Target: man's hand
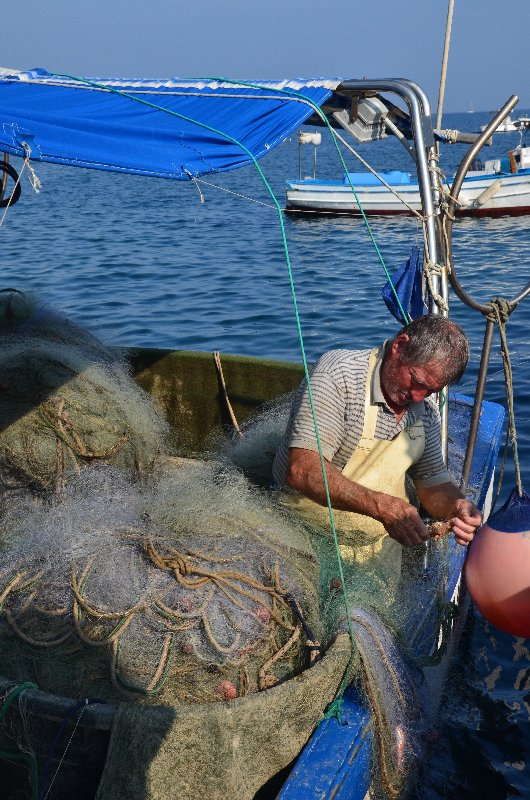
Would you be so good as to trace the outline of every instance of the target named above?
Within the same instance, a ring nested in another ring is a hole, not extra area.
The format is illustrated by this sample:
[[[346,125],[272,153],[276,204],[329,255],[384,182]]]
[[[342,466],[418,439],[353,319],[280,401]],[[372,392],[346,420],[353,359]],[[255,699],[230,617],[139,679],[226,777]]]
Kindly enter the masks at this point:
[[[475,505],[469,499],[458,499],[455,504],[454,509],[454,515],[451,520],[453,533],[457,542],[466,547],[473,539],[476,530],[480,525],[482,521],[482,515]]]
[[[387,495],[379,495],[380,499],[384,497],[383,506],[377,517],[382,523],[391,537],[405,547],[412,547],[425,542],[429,539],[429,532],[415,507],[406,501]]]
[[[472,540],[477,527],[481,524],[482,518],[478,509],[471,501],[463,497],[460,489],[450,481],[430,487],[417,487],[418,496],[423,507],[435,519],[449,521],[457,542],[464,546],[468,545]]]

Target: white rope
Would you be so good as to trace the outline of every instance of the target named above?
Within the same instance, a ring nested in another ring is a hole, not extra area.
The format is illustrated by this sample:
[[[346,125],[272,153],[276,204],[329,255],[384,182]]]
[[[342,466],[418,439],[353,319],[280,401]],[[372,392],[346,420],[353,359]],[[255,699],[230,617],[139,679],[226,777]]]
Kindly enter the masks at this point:
[[[3,223],[9,209],[11,205],[11,200],[14,194],[16,188],[20,181],[24,168],[24,166],[19,174],[14,186],[13,191],[4,210],[2,217],[0,220],[0,228]]]
[[[42,183],[36,174],[30,162],[31,150],[30,146],[27,142],[23,141],[22,145],[26,153],[24,161],[23,169],[27,167],[29,171],[28,173],[28,177],[30,184],[37,195],[42,187]]]
[[[450,185],[444,172],[438,165],[432,164],[428,167],[430,172],[436,175],[438,182],[438,190],[442,198],[442,205],[447,215],[450,216],[448,212],[448,199],[452,201],[459,206],[464,206],[466,201],[461,201],[451,195],[450,189]],[[434,159],[439,159],[439,153],[432,154]]]
[[[446,268],[449,273],[450,265],[444,266],[431,260],[428,245],[427,233],[425,219],[423,222],[424,256],[423,273],[425,277],[430,295],[441,310],[448,314],[449,309],[448,304],[442,296],[436,292],[433,286],[433,278],[441,276]]]
[[[246,200],[273,210],[277,212],[276,206],[261,201],[241,193],[234,191],[197,177],[193,176],[188,170],[184,169],[184,171],[196,185],[201,197],[201,203],[204,203],[205,199],[203,194],[198,184],[201,183],[215,189],[231,194],[240,198]]]
[[[434,300],[440,309],[447,313],[449,310],[448,304],[441,295],[436,292],[433,285],[433,278],[441,276],[443,273],[443,267],[440,265],[426,258],[424,265],[424,272],[431,295]]]
[[[424,218],[422,214],[410,206],[404,198],[394,190],[392,186],[385,181],[377,171],[376,172],[349,143],[336,131],[334,133],[337,138],[361,163],[364,166],[389,190],[394,196],[416,216],[421,219]]]
[[[423,272],[432,298],[438,307],[447,314],[449,311],[449,306],[442,296],[434,289],[433,278],[438,277],[443,274],[444,269],[442,265],[430,260],[427,248],[427,244],[425,244],[425,260],[423,266]]]
[[[190,171],[189,171],[184,167],[183,166],[183,171],[187,174],[196,187],[199,193],[200,199],[200,204],[204,204],[205,200],[204,196],[196,178],[194,177]]]
[[[455,129],[444,129],[443,133],[448,144],[453,144],[457,143],[458,135],[459,131]]]
[[[81,710],[74,727],[65,749],[63,753],[57,768],[47,790],[44,800],[47,800],[51,790],[54,782],[61,767],[67,752],[73,739],[82,717],[84,712],[88,705],[88,700],[86,700],[84,705]]]
[[[11,205],[11,201],[16,188],[20,182],[25,169],[28,168],[28,177],[30,184],[37,195],[42,187],[42,184],[35,172],[30,162],[31,148],[26,142],[22,142],[22,145],[26,154],[24,160],[23,165],[18,176],[3,214],[0,220],[0,227],[1,227]]]

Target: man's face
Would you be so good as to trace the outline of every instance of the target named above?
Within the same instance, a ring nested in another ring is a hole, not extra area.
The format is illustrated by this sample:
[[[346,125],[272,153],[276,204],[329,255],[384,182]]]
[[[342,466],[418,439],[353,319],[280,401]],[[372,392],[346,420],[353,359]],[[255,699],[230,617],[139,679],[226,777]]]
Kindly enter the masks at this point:
[[[408,340],[408,335],[404,334],[392,342],[389,350],[386,354],[381,373],[381,383],[384,396],[391,406],[404,408],[414,402],[420,402],[428,396],[442,389],[445,384],[445,371],[436,360],[420,365],[413,365],[405,363],[403,356]]]

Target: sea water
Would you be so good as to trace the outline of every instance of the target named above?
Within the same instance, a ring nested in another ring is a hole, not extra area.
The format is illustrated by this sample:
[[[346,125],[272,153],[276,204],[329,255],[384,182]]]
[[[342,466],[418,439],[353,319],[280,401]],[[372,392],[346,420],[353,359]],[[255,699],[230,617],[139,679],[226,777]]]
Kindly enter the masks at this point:
[[[2,285],[35,292],[109,343],[225,352],[300,361],[300,348],[277,212],[269,192],[254,167],[207,178],[201,183],[185,183],[35,164],[43,189],[36,196],[23,175],[23,197],[8,213],[0,230]],[[433,756],[418,791],[422,799],[530,797],[530,645],[491,629],[475,616],[475,625],[449,684],[446,724],[433,738]],[[286,218],[285,226],[306,353],[310,362],[328,348],[369,348],[395,333],[397,327],[379,295],[386,276],[364,224],[359,218]],[[463,288],[481,303],[494,296],[513,297],[530,278],[527,255],[530,237],[530,217],[458,220],[454,232],[454,259]],[[527,301],[510,318],[508,333],[514,372],[515,408],[523,480],[530,458],[530,330]],[[391,273],[408,257],[412,244],[421,242],[421,231],[415,218],[378,218],[369,222],[387,268]],[[283,207],[285,180],[299,177],[297,143],[295,134],[260,162],[271,187]],[[469,332],[473,357],[459,391],[474,393],[485,320],[452,297],[451,316]],[[412,169],[408,154],[398,142],[389,140],[357,148],[377,170]],[[341,180],[343,167],[327,137],[317,152],[317,177]],[[502,363],[496,337],[485,399],[505,403]],[[477,131],[488,114],[446,115],[444,127]],[[482,151],[484,159],[503,156],[519,142],[518,133],[496,135],[493,146]],[[463,145],[444,148],[441,165],[450,180],[466,149]],[[303,175],[313,175],[313,146],[302,152]],[[514,472],[508,461],[501,499],[514,483]],[[345,154],[348,170],[360,169],[353,156]],[[448,758],[448,771],[438,766]]]

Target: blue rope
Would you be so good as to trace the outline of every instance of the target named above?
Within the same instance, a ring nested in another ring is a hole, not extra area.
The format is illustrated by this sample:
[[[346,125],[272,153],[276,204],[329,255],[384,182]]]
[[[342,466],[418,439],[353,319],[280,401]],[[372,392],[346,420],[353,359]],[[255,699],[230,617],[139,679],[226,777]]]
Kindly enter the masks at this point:
[[[51,765],[66,726],[73,716],[87,706],[93,704],[100,704],[105,702],[101,700],[92,698],[87,698],[79,702],[68,710],[63,719],[59,727],[46,757],[44,765],[40,784],[41,788],[38,796],[38,800],[44,800],[50,787],[48,785],[48,777]]]

